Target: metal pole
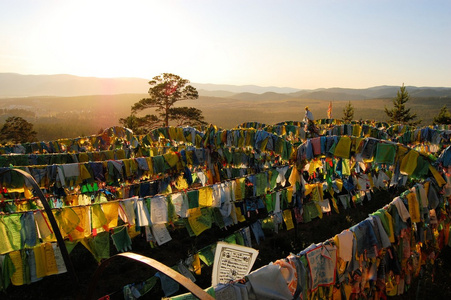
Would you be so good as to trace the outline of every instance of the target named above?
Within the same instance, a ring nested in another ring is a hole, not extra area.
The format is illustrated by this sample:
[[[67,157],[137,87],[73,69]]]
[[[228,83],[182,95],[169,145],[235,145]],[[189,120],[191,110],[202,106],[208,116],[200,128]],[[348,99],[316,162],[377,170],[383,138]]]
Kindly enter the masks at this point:
[[[41,201],[44,207],[45,213],[46,211],[51,226],[57,240],[57,243],[60,249],[64,262],[69,273],[70,273],[78,286],[79,281],[77,276],[73,265],[71,261],[66,247],[62,236],[52,211],[44,195],[39,186],[33,177],[28,173],[19,169],[11,168],[1,172],[0,176],[7,172],[14,171],[20,174],[25,177],[32,186],[35,193]]]

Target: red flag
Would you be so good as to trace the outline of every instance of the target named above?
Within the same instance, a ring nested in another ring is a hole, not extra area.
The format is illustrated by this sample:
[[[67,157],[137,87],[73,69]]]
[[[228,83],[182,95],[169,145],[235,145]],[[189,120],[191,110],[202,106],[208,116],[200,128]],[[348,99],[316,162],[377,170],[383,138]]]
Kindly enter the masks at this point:
[[[327,115],[328,119],[331,119],[332,113],[332,103],[330,100],[327,112]]]
[[[168,96],[172,95],[177,89],[177,84],[168,83],[167,85],[166,83],[165,91],[165,95]]]

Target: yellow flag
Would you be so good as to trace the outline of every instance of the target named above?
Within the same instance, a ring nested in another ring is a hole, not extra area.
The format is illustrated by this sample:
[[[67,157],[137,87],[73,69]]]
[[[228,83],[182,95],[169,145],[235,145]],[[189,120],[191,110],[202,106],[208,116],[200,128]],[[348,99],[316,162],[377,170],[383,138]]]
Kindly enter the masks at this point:
[[[294,226],[292,218],[291,210],[288,209],[283,211],[283,218],[287,228],[287,230],[290,230],[294,228]]]

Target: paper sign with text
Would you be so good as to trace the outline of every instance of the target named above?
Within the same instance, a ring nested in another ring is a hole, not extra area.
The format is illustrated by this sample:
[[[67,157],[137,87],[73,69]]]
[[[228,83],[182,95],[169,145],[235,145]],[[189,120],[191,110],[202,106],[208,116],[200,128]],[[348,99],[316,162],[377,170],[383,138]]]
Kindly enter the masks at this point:
[[[255,261],[258,254],[258,250],[252,248],[239,245],[222,242],[218,242],[215,253],[212,277],[212,285],[215,286],[218,284],[225,284],[238,279],[244,278],[244,276],[248,275]]]

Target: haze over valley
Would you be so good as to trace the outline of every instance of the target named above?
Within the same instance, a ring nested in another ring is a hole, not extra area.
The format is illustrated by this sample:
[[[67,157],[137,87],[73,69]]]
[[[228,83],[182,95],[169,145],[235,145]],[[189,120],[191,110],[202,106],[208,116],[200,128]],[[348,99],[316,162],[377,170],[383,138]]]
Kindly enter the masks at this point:
[[[69,75],[24,75],[9,73],[0,73],[0,121],[4,121],[10,114],[23,117],[34,124],[40,140],[48,140],[66,137],[97,134],[100,129],[119,125],[119,119],[131,115],[130,107],[141,99],[147,97],[148,79],[136,78],[106,78],[84,77]],[[310,90],[285,87],[263,87],[252,85],[243,86],[191,83],[199,91],[199,99],[183,101],[177,104],[181,106],[193,106],[203,111],[206,122],[225,128],[232,128],[244,122],[254,121],[270,124],[291,120],[302,120],[304,108],[307,104],[317,119],[326,118],[328,104],[332,102],[332,117],[340,119],[345,105],[350,101],[355,109],[354,119],[373,119],[384,122],[387,118],[383,108],[392,106],[392,101],[400,86],[381,86],[362,89],[340,88],[327,88]],[[411,98],[409,103],[412,113],[417,113],[423,124],[429,124],[444,104],[451,108],[451,87],[420,87],[406,86]]]

